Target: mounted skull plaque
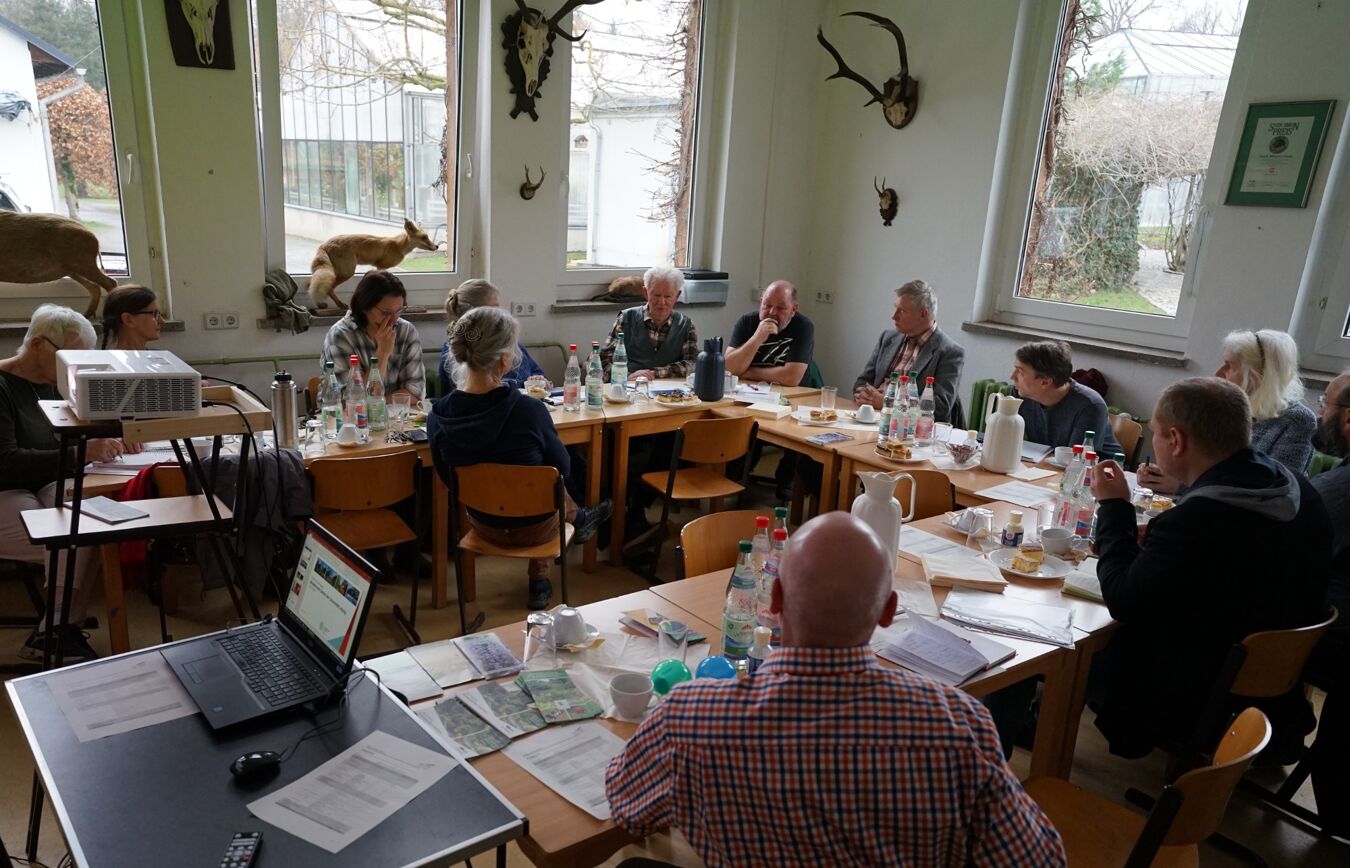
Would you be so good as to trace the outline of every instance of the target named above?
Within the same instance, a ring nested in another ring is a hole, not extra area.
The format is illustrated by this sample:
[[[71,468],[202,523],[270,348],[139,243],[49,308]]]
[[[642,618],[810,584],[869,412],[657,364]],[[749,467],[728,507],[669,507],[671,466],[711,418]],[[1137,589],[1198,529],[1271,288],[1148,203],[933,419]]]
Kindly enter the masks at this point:
[[[874,187],[879,197],[879,206],[880,214],[883,220],[883,225],[889,227],[898,212],[898,195],[894,189],[887,186],[884,177],[879,186],[874,175]]]
[[[889,19],[869,12],[853,11],[842,15],[861,17],[871,21],[873,25],[888,30],[895,38],[898,47],[900,67],[899,73],[886,81],[880,90],[867,79],[849,68],[839,53],[824,37],[822,28],[818,28],[817,39],[838,64],[838,70],[826,79],[846,78],[854,81],[865,88],[872,97],[864,106],[880,102],[886,122],[895,129],[902,129],[911,122],[917,110],[918,90],[918,80],[909,76],[906,43],[900,28]]]
[[[560,36],[571,42],[579,41],[586,33],[574,36],[558,26],[560,20],[579,6],[597,4],[603,0],[568,0],[549,18],[542,11],[526,6],[524,0],[515,0],[519,10],[507,17],[501,27],[504,39],[503,46],[506,50],[505,66],[515,97],[515,104],[509,115],[514,119],[523,112],[533,120],[538,121],[535,105],[542,84],[549,72],[555,37]]]

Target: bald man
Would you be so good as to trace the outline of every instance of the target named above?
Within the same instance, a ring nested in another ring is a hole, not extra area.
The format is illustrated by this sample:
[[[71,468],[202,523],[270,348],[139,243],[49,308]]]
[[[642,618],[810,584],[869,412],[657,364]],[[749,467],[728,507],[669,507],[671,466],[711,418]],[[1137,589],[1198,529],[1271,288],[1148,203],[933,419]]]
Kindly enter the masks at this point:
[[[728,350],[725,355],[726,371],[743,379],[792,386],[800,386],[806,376],[814,348],[814,324],[799,312],[796,288],[787,280],[776,280],[762,290],[759,310],[746,313],[734,324]]]
[[[697,680],[680,685],[652,712],[607,771],[607,794],[615,821],[639,837],[672,825],[680,827],[699,856],[710,865],[761,864],[1065,865],[1061,838],[1005,765],[989,713],[967,694],[900,670],[880,668],[868,644],[876,627],[889,625],[897,611],[889,555],[868,527],[846,513],[832,512],[806,523],[791,540],[773,595],[773,608],[781,617],[783,646],[750,678],[736,681]]]

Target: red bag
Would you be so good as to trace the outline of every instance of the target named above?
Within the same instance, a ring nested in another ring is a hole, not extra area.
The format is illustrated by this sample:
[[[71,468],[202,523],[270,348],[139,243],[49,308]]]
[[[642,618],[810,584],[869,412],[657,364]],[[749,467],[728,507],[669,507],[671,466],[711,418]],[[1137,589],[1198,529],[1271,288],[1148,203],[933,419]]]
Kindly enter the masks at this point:
[[[1073,380],[1094,390],[1105,400],[1107,396],[1108,385],[1105,377],[1097,368],[1074,370],[1071,376]]]

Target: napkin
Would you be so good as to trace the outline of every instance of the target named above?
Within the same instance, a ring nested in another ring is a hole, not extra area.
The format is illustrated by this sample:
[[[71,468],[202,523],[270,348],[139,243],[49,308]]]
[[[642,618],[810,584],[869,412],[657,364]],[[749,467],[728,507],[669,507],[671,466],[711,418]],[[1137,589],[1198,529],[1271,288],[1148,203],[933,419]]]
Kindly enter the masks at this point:
[[[924,553],[921,558],[924,575],[931,585],[938,587],[962,587],[1002,593],[1008,584],[998,567],[989,561],[971,554],[943,553]]]

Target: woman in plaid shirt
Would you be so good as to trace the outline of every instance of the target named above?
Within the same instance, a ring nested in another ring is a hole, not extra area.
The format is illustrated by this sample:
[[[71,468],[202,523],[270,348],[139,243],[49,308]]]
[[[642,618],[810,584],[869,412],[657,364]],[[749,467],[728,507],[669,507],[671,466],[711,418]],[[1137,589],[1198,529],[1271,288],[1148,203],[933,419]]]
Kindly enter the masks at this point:
[[[339,380],[345,385],[350,367],[349,356],[358,355],[364,375],[368,377],[370,357],[377,357],[387,399],[406,393],[415,402],[425,396],[425,375],[420,338],[416,327],[399,316],[406,304],[406,290],[397,276],[387,271],[373,269],[364,275],[353,294],[348,312],[330,328],[324,340],[323,356],[334,363]]]

